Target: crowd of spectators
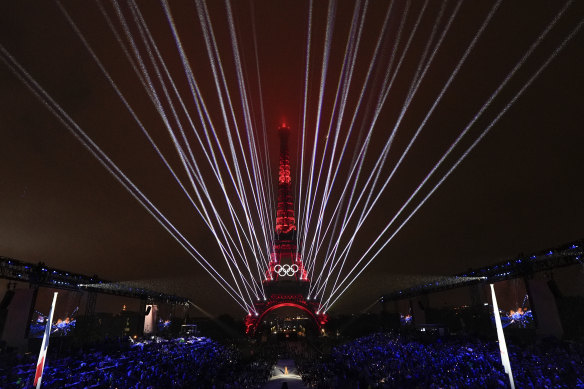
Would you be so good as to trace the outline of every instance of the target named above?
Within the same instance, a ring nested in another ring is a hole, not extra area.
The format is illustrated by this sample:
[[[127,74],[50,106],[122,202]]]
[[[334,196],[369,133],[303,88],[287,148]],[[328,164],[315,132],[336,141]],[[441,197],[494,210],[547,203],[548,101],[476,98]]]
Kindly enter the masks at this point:
[[[49,355],[43,377],[43,388],[135,388],[261,388],[269,378],[271,369],[277,358],[294,358],[304,383],[312,388],[509,388],[508,378],[502,366],[497,342],[465,337],[422,337],[410,334],[375,333],[332,348],[321,354],[300,341],[257,345],[247,360],[234,346],[226,346],[204,337],[191,337],[166,340],[161,338],[115,346],[114,351],[104,349],[79,352],[62,357]],[[584,388],[584,343],[547,341],[525,346],[507,344],[516,388]],[[32,388],[35,371],[36,355],[14,355],[5,355],[0,362],[0,388]]]
[[[435,338],[429,341],[402,335],[387,333],[372,334],[334,348],[329,356],[322,357],[319,361],[307,360],[296,363],[306,385],[312,388],[504,388],[509,387],[509,380],[502,366],[498,344],[492,341],[486,342],[476,339],[448,338]],[[510,344],[508,347],[516,388],[584,388],[584,345],[577,343],[555,342],[549,341],[521,348]]]
[[[224,346],[207,338],[191,337],[166,340],[159,338],[152,341],[138,342],[113,352],[97,351],[86,352],[61,358],[48,358],[42,380],[42,388],[131,388],[135,389],[160,388],[261,388],[269,377],[272,363],[257,358],[250,361],[243,361],[239,353],[233,348]],[[3,361],[0,371],[0,388],[33,388],[36,359],[31,355]]]

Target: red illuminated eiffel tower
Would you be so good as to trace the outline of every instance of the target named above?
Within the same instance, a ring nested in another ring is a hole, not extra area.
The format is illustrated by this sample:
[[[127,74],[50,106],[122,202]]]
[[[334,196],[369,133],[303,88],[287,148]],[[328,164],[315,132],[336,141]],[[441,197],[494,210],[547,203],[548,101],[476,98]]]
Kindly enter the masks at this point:
[[[253,335],[266,314],[279,308],[290,307],[301,309],[311,317],[319,330],[326,324],[328,316],[320,312],[320,304],[315,301],[308,301],[307,297],[309,285],[309,279],[300,254],[297,249],[297,234],[294,213],[294,205],[291,190],[290,159],[288,149],[288,141],[290,129],[285,123],[278,128],[280,139],[280,151],[275,241],[263,284],[266,295],[266,300],[255,303],[256,313],[250,312],[246,318],[246,333]]]

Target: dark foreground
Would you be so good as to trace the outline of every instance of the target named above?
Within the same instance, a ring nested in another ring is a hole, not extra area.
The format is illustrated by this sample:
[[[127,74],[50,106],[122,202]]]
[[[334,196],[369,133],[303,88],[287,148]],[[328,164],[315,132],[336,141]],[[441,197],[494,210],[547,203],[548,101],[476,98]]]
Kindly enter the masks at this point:
[[[329,340],[322,340],[316,343],[304,341],[261,344],[257,343],[239,344],[239,349],[232,345],[228,346],[203,337],[180,338],[168,340],[159,339],[131,344],[116,344],[112,351],[94,349],[65,356],[48,355],[42,388],[273,388],[280,388],[285,381],[289,387],[343,388],[509,388],[507,377],[502,368],[497,343],[468,337],[424,338],[419,336],[378,333],[335,345]],[[584,345],[579,342],[561,342],[550,340],[523,347],[510,345],[509,350],[516,388],[584,388]],[[3,352],[0,361],[0,388],[32,388],[36,356]]]

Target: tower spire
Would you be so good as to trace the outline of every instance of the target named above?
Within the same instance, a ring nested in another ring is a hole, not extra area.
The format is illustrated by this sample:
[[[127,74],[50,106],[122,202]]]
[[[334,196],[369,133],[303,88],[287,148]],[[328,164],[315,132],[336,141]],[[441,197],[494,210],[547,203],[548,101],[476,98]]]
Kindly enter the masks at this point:
[[[275,241],[269,264],[269,268],[266,274],[266,282],[278,280],[280,277],[291,278],[300,281],[308,281],[307,272],[304,267],[301,257],[297,250],[297,245],[296,222],[294,214],[294,206],[291,187],[290,160],[288,148],[288,142],[290,133],[290,129],[285,122],[278,127],[278,132],[280,140],[280,157],[279,162],[278,185],[275,237]],[[286,269],[285,273],[282,269]]]
[[[279,235],[284,234],[289,234],[296,230],[293,201],[291,193],[291,185],[290,162],[288,147],[288,142],[290,129],[284,122],[278,129],[280,140],[280,157],[279,164],[278,187],[277,212],[276,219],[276,239],[279,239]]]

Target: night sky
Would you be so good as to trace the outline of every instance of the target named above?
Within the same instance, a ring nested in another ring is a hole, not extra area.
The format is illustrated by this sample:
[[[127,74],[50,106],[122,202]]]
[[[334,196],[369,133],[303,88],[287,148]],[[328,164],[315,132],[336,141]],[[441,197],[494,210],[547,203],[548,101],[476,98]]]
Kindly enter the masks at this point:
[[[584,96],[584,29],[580,29],[364,272],[333,308],[334,312],[362,311],[380,295],[430,276],[452,274],[583,238]],[[5,65],[0,61],[0,255],[119,281],[139,281],[152,288],[190,297],[202,308],[214,314],[225,312],[240,315],[243,311]],[[216,242],[109,83],[56,2],[27,1],[0,2],[0,45],[19,63],[217,269],[229,276]],[[503,1],[444,95],[356,237],[346,267],[356,262],[469,122],[566,3],[543,1]],[[293,182],[297,183],[303,111],[309,2],[305,1],[233,1],[232,8],[255,136],[263,146],[262,101],[270,164],[269,185],[276,189],[279,142],[275,129],[284,120],[293,128],[290,146]],[[95,2],[61,2],[182,181],[189,182],[162,120]],[[381,173],[382,180],[389,175],[495,3],[465,1],[460,8],[400,124]],[[354,9],[352,0],[336,3],[318,136],[315,131],[329,2],[314,1],[308,89],[305,164],[316,138],[318,163],[324,157],[326,169],[332,157],[324,148]],[[442,12],[426,61],[459,2],[428,2],[374,127],[360,177],[350,188],[362,189],[397,121],[438,16]],[[365,93],[323,219],[330,220],[347,211],[330,206],[341,194],[355,152],[367,133],[404,15],[407,11],[393,65],[394,70],[425,2],[394,1],[376,65]],[[412,210],[584,18],[584,2],[572,3],[407,210]],[[183,46],[214,122],[214,132],[227,149],[227,137],[195,2],[170,1],[170,9]],[[138,2],[139,8],[198,130],[200,123],[177,48],[161,2]],[[338,130],[342,140],[346,136],[390,1],[368,1],[344,118]],[[242,137],[246,134],[225,2],[209,0],[208,9]],[[188,137],[220,215],[229,218],[220,190],[190,129]],[[142,54],[148,55],[127,2],[119,5]],[[125,37],[113,4],[103,0],[103,8],[119,32]],[[326,236],[324,246],[338,239]],[[153,65],[147,69],[154,78]]]

